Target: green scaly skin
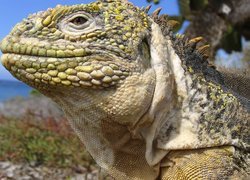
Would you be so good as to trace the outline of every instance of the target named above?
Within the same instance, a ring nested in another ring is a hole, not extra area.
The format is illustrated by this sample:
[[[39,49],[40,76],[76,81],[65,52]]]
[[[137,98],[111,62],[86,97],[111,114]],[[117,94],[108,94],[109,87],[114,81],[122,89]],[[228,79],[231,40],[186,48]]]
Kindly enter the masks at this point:
[[[151,17],[147,13],[147,9],[141,9],[123,0],[100,0],[89,4],[66,6],[61,6],[31,15],[15,26],[9,35],[1,41],[2,59],[3,65],[17,78],[35,88],[52,99],[60,105],[65,112],[73,128],[85,144],[87,149],[100,166],[117,179],[219,179],[243,179],[249,175],[249,123],[250,119],[249,108],[249,99],[239,96],[230,89],[219,72],[209,65],[201,51],[196,49],[196,40],[187,41],[183,36],[173,34],[171,30],[171,24],[164,15],[158,16],[158,9]]]

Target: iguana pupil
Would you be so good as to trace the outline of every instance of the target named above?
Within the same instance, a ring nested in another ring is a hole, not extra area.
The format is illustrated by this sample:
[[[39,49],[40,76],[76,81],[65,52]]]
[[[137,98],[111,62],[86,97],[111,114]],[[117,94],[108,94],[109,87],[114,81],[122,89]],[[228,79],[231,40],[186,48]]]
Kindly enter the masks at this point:
[[[86,18],[82,17],[75,17],[74,19],[70,21],[72,23],[76,25],[81,25],[85,24],[88,20]]]

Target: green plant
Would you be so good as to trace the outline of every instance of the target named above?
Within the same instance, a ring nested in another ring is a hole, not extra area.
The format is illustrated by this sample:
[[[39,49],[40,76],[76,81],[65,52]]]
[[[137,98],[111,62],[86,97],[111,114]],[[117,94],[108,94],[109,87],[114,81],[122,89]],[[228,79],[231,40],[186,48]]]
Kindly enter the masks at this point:
[[[89,155],[82,147],[83,145],[77,137],[73,134],[71,129],[68,125],[67,121],[64,119],[57,121],[53,119],[46,119],[43,121],[27,120],[18,120],[12,119],[0,118],[0,160],[8,160],[14,162],[26,162],[31,163],[37,165],[43,165],[57,167],[74,167],[78,165],[82,165],[88,167],[95,164],[91,157]]]

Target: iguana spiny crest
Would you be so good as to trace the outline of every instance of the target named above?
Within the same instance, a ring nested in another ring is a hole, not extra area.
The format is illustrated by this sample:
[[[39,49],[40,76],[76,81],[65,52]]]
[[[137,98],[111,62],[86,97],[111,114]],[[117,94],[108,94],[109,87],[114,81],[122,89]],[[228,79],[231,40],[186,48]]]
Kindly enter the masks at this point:
[[[196,43],[202,39],[198,38],[187,41],[183,36],[175,36],[171,31],[171,21],[167,21],[166,15],[158,16],[160,9],[156,10],[152,16],[147,15],[148,8],[140,9],[125,1],[119,0],[100,0],[93,3],[84,5],[62,6],[32,15],[14,27],[11,33],[1,42],[2,58],[3,64],[15,77],[36,88],[59,104],[65,112],[72,126],[85,144],[87,149],[100,166],[117,179],[171,179],[192,178],[211,179],[246,176],[249,172],[249,100],[237,97],[224,83],[223,79],[215,69],[209,66],[203,53],[207,46],[196,49]]]

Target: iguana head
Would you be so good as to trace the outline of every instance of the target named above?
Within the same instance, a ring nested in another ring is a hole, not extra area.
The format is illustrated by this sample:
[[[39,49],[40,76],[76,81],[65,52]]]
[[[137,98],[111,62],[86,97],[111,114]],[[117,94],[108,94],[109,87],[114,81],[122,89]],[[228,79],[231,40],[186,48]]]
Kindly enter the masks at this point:
[[[12,32],[1,42],[1,49],[4,54],[2,61],[5,67],[12,72],[13,75],[31,85],[37,87],[41,87],[48,89],[60,87],[64,88],[73,87],[77,87],[97,89],[110,88],[114,87],[121,81],[133,73],[149,68],[149,51],[147,42],[150,29],[150,21],[146,14],[138,8],[130,4],[109,0],[111,1],[98,1],[87,5],[61,6],[31,15],[13,28]],[[143,62],[136,62],[143,58]]]
[[[57,95],[65,92],[64,96],[82,91],[102,92],[106,95],[109,91],[111,94],[118,88],[126,85],[138,92],[143,98],[143,94],[147,93],[151,94],[154,88],[153,84],[153,74],[149,75],[147,70],[150,68],[149,36],[151,23],[147,14],[143,11],[131,4],[118,0],[101,0],[94,3],[70,6],[58,6],[53,9],[31,15],[20,23],[15,26],[11,32],[1,43],[1,49],[3,53],[2,60],[3,65],[16,77],[22,81],[36,88],[46,95],[51,96]],[[120,92],[119,97],[123,94],[132,102],[126,109],[120,109],[125,113],[131,111],[139,101],[128,90],[124,92]],[[139,90],[134,84],[146,86],[144,90]],[[112,99],[113,103],[110,108],[118,104],[118,100]],[[148,107],[149,103],[140,103],[140,106]],[[143,78],[144,74],[150,78]],[[147,102],[151,97],[147,97]]]

